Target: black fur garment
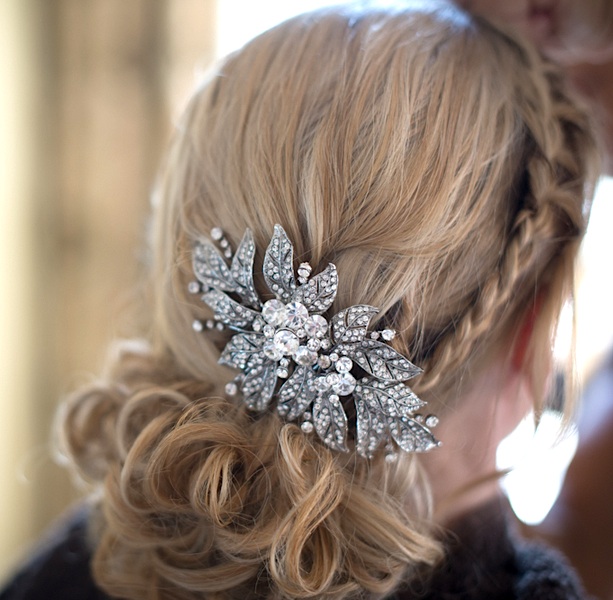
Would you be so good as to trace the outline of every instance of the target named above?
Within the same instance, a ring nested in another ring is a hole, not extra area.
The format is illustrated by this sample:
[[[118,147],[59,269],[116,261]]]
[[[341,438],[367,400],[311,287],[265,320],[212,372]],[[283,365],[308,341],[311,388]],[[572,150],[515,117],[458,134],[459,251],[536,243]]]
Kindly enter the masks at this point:
[[[575,572],[559,553],[543,545],[522,541],[513,534],[510,522],[510,510],[505,500],[490,502],[454,523],[448,534],[448,550],[446,560],[429,580],[421,586],[414,586],[394,596],[396,600],[586,600]],[[82,509],[58,526],[0,594],[0,600],[109,600],[93,583],[89,565],[91,553],[87,540],[87,511]]]

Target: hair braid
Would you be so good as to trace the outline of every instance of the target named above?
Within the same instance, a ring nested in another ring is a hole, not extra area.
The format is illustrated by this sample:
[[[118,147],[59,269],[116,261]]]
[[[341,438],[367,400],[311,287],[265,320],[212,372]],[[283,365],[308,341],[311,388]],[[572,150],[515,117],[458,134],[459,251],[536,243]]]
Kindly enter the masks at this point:
[[[495,268],[476,290],[473,301],[460,319],[453,322],[446,334],[438,339],[436,348],[427,360],[423,381],[415,386],[421,393],[444,385],[448,374],[457,372],[475,350],[479,340],[507,315],[506,311],[516,309],[518,302],[514,297],[519,283],[527,283],[528,292],[519,304],[525,312],[534,304],[539,292],[555,276],[547,268],[553,257],[557,259],[557,271],[567,264],[559,256],[562,251],[570,260],[585,230],[586,217],[576,200],[578,194],[589,196],[589,190],[584,189],[591,178],[586,178],[587,165],[595,163],[588,119],[585,113],[576,107],[557,68],[526,51],[526,70],[532,75],[530,90],[532,97],[522,90],[528,101],[517,101],[519,116],[524,125],[524,147],[529,149],[524,157],[526,180],[521,182],[523,201],[512,223],[507,244]],[[523,316],[515,314],[515,322]],[[541,78],[544,72],[547,86]]]

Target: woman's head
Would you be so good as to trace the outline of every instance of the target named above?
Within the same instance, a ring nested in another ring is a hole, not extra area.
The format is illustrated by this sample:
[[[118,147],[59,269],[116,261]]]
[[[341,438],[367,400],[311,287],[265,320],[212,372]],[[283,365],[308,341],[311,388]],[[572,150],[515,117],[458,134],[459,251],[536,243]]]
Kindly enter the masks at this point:
[[[435,563],[441,552],[428,520],[428,489],[414,456],[405,454],[395,465],[334,452],[270,411],[256,420],[221,394],[231,375],[217,363],[227,332],[194,333],[192,320],[211,316],[198,298],[188,293],[194,241],[220,226],[235,247],[247,227],[253,231],[256,247],[256,277],[275,224],[281,224],[293,243],[297,260],[310,262],[316,273],[333,261],[341,280],[332,313],[355,303],[377,306],[381,323],[399,331],[394,347],[425,370],[412,386],[444,418],[444,404],[461,400],[463,387],[494,353],[509,347],[520,322],[542,297],[534,344],[525,354],[530,365],[540,350],[548,357],[551,330],[572,277],[572,260],[584,226],[583,196],[594,152],[583,114],[572,105],[556,72],[520,42],[448,6],[430,3],[427,10],[328,9],[293,19],[264,34],[227,59],[194,96],[179,127],[156,193],[153,279],[155,307],[151,348],[126,352],[113,362],[105,383],[75,396],[64,423],[67,445],[82,473],[102,485],[104,522],[94,564],[99,583],[121,597],[139,597],[154,585],[161,598],[283,598],[379,597]]]
[[[159,193],[157,281],[162,338],[181,366],[196,376],[228,378],[214,369],[217,353],[210,339],[190,333],[191,320],[204,309],[186,294],[193,241],[219,225],[235,244],[247,227],[252,228],[261,258],[276,222],[283,226],[294,244],[298,261],[309,260],[316,271],[334,261],[341,281],[335,309],[361,303],[380,307],[380,319],[399,331],[398,348],[425,369],[416,389],[442,394],[472,372],[476,364],[513,333],[540,293],[553,304],[544,308],[541,340],[548,346],[553,320],[572,277],[572,258],[584,227],[583,190],[591,147],[584,120],[564,95],[560,81],[529,49],[497,31],[453,9],[440,7],[432,11],[324,11],[294,19],[264,34],[230,57],[195,95],[178,132]]]

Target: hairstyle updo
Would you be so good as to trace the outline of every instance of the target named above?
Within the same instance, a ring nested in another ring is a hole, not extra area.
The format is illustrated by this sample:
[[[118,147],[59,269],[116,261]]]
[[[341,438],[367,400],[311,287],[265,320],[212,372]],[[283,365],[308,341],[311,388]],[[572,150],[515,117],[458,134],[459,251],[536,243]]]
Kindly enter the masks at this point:
[[[425,371],[410,384],[441,418],[468,382],[540,297],[544,297],[526,359],[534,368],[534,389],[543,392],[545,372],[536,357],[550,357],[552,332],[564,297],[571,289],[574,256],[585,226],[585,188],[592,180],[594,146],[584,114],[570,101],[558,72],[521,41],[442,3],[426,9],[333,9],[300,16],[271,29],[228,58],[196,92],[178,128],[154,198],[152,332],[147,342],[125,344],[114,354],[101,382],[75,395],[66,408],[63,429],[66,449],[80,474],[98,489],[99,518],[93,567],[97,583],[111,595],[127,599],[186,600],[196,599],[379,598],[433,569],[443,552],[431,525],[428,485],[415,455],[403,455],[394,463],[335,452],[272,412],[256,417],[222,392],[233,373],[217,363],[227,332],[194,333],[192,320],[212,317],[206,306],[188,291],[193,241],[219,225],[235,247],[246,228],[252,229],[257,248],[256,273],[276,223],[281,224],[294,244],[297,261],[309,261],[317,273],[331,261],[338,267],[340,286],[331,314],[355,303],[380,307],[379,323],[399,331],[393,346]]]

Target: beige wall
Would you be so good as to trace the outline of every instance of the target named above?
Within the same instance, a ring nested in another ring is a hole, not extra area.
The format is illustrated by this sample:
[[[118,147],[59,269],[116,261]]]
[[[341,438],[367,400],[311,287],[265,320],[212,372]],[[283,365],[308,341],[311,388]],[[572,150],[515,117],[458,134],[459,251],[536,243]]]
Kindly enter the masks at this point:
[[[214,50],[215,0],[3,0],[0,4],[0,150],[0,452],[0,577],[4,576],[45,526],[76,496],[65,472],[56,466],[50,439],[51,423],[60,397],[97,373],[108,341],[118,335],[130,335],[135,329],[129,310],[134,303],[134,284],[140,270],[149,193],[157,164],[171,129],[171,118],[194,80],[195,66],[210,63]]]
[[[31,226],[33,215],[32,182],[28,168],[33,162],[32,138],[33,134],[32,119],[36,82],[31,70],[32,58],[31,36],[25,24],[27,17],[20,1],[0,2],[0,131],[1,135],[0,148],[0,442],[2,446],[0,453],[0,512],[0,543],[5,551],[16,547],[24,536],[31,534],[32,488],[22,477],[33,439],[32,407],[30,401],[35,387],[30,376],[33,353],[34,332],[31,307],[34,280],[31,271],[34,250]]]

